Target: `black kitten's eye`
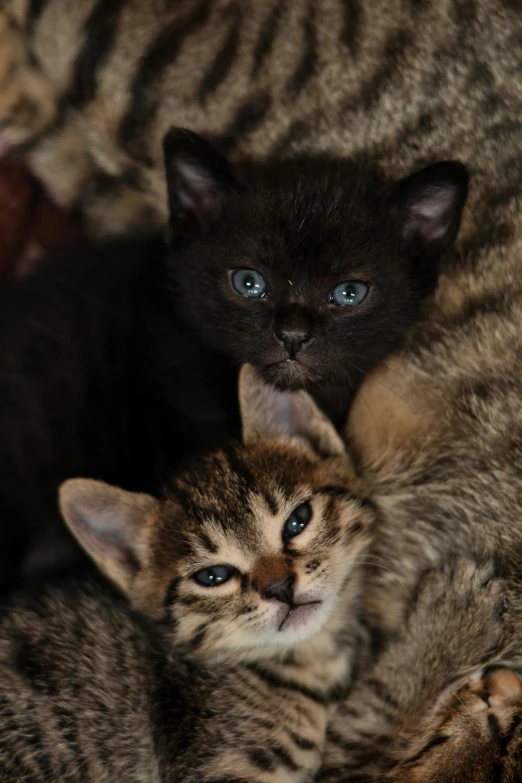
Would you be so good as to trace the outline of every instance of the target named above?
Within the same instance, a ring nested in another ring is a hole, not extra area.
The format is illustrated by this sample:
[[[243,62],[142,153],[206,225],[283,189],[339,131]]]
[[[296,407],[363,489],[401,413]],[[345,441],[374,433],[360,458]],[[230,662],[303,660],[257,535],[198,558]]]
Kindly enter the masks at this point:
[[[200,570],[193,575],[194,580],[204,587],[213,587],[221,585],[230,580],[237,570],[229,566],[221,565],[217,565]]]
[[[342,307],[346,306],[351,307],[361,304],[367,296],[369,289],[368,285],[360,281],[346,281],[336,286],[330,294],[328,301]]]
[[[232,272],[231,278],[232,284],[238,293],[247,298],[263,298],[267,296],[268,292],[268,286],[263,276],[258,272],[252,269],[237,269]]]
[[[312,512],[309,503],[304,503],[297,507],[283,525],[282,536],[284,541],[294,537],[300,534],[308,524],[312,516]]]

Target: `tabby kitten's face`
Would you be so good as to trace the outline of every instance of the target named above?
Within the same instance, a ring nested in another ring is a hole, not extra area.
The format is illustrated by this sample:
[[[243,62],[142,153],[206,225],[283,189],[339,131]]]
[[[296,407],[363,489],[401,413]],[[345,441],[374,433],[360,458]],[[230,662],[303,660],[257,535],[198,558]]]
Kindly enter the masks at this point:
[[[208,343],[240,363],[249,362],[257,367],[265,379],[281,388],[299,388],[315,383],[342,381],[348,387],[384,357],[402,337],[414,317],[419,300],[435,283],[439,256],[456,237],[467,190],[467,173],[459,163],[440,163],[387,187],[367,171],[346,162],[310,158],[269,165],[251,165],[238,172],[206,142],[190,132],[173,129],[165,140],[165,156],[171,215],[172,273],[179,296],[178,306]]]
[[[173,478],[162,501],[109,487],[100,482],[77,479],[66,483],[61,493],[61,508],[72,531],[101,567],[130,597],[134,605],[156,620],[161,621],[174,644],[192,653],[208,655],[232,653],[235,660],[264,657],[291,648],[336,623],[337,609],[343,617],[349,597],[357,591],[358,564],[367,541],[371,512],[349,491],[354,482],[350,462],[333,427],[304,392],[286,394],[262,383],[253,371],[245,367],[241,376],[244,443],[197,459],[186,472]]]
[[[417,741],[408,756],[407,761],[390,777],[397,783],[491,783],[516,783],[522,779],[522,682],[518,673],[508,668],[497,667],[476,672],[450,687],[439,699],[427,721],[427,729]]]

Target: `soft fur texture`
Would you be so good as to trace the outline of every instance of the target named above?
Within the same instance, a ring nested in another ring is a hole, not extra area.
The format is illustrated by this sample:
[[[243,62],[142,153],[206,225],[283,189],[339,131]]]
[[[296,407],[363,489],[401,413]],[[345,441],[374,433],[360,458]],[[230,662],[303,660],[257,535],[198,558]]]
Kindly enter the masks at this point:
[[[320,165],[317,161],[252,168],[246,183],[212,147],[194,135],[175,131],[169,138],[166,155],[172,211],[171,252],[167,259],[160,242],[117,242],[105,247],[82,248],[41,269],[34,277],[0,291],[0,386],[3,402],[0,420],[0,587],[41,575],[48,569],[69,565],[71,547],[58,518],[55,498],[59,482],[78,474],[104,479],[138,491],[158,491],[169,472],[185,455],[218,446],[239,434],[236,387],[238,364],[252,360],[268,379],[282,386],[312,385],[325,408],[343,418],[354,385],[399,342],[416,316],[419,302],[437,275],[440,248],[455,237],[466,192],[467,174],[460,164],[437,164],[396,184],[386,184],[357,167]],[[272,291],[265,299],[246,299],[235,291],[229,278],[234,268],[250,264],[262,269]],[[328,295],[337,282],[364,277],[371,291],[359,307],[341,307],[328,303]],[[284,329],[308,329],[309,341],[293,362],[276,336]],[[326,380],[337,377],[339,384],[326,388]]]
[[[122,490],[94,480],[72,479],[61,487],[60,501],[65,520],[90,555],[128,598],[133,609],[101,585],[66,586],[18,597],[5,607],[0,626],[0,781],[12,783],[22,775],[26,783],[57,779],[98,783],[120,779],[139,782],[252,781],[295,783],[307,780],[319,766],[329,706],[344,693],[351,676],[351,660],[362,637],[359,616],[360,565],[368,542],[372,511],[345,486],[354,482],[351,463],[334,428],[305,393],[282,393],[263,384],[251,368],[244,368],[241,379],[244,443],[201,457],[173,478],[161,500]],[[232,569],[228,579],[214,587],[199,583],[195,576],[215,567]],[[304,503],[310,509],[307,525],[290,538],[285,535],[287,522]]]
[[[60,204],[81,206],[94,232],[122,232],[167,224],[168,213],[163,175],[162,140],[172,124],[188,127],[215,139],[220,149],[235,160],[279,160],[296,155],[324,153],[345,159],[361,155],[380,160],[393,179],[441,157],[456,157],[474,166],[478,181],[488,189],[515,187],[520,177],[520,77],[518,53],[522,21],[514,0],[442,0],[436,3],[396,0],[187,0],[173,4],[146,0],[57,0],[5,0],[0,62],[2,137],[4,143],[29,142],[29,159]]]
[[[331,783],[473,783],[516,783],[522,777],[522,632],[521,582],[504,579],[494,564],[488,563],[478,566],[469,561],[460,561],[440,572],[430,572],[421,578],[413,604],[397,638],[389,645],[376,664],[356,685],[344,705],[337,708],[335,718],[330,722],[324,766],[316,780]]]

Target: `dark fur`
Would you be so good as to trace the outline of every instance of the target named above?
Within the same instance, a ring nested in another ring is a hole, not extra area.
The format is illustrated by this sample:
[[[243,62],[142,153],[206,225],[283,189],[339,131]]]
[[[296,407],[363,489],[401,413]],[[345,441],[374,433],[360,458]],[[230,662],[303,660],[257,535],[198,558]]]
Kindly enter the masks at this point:
[[[436,272],[438,256],[427,258],[402,237],[411,197],[423,192],[423,174],[411,178],[411,185],[387,186],[353,167],[319,161],[252,169],[227,191],[223,177],[227,162],[209,148],[190,165],[209,168],[212,200],[201,206],[202,192],[197,213],[177,209],[186,183],[177,183],[172,170],[186,152],[181,143],[171,152],[169,177],[173,215],[171,238],[174,249],[166,263],[160,242],[124,244],[74,251],[28,279],[0,291],[0,388],[2,396],[0,431],[1,584],[4,588],[20,577],[24,580],[67,561],[70,553],[56,511],[56,493],[59,482],[76,474],[101,478],[132,489],[155,491],[184,454],[216,446],[239,433],[236,397],[237,366],[246,359],[262,366],[281,360],[280,371],[265,366],[265,376],[292,385],[328,379],[330,372],[355,386],[362,375],[398,343],[416,314],[419,299]],[[315,340],[287,373],[284,348],[276,341],[274,321],[289,318],[313,322]],[[243,300],[229,285],[229,268],[251,264],[263,269],[275,294],[262,301]],[[352,311],[327,304],[327,296],[335,282],[361,276],[373,285],[368,300]],[[338,413],[344,412],[351,389],[333,403]],[[446,239],[453,239],[460,213],[457,207]],[[458,192],[461,207],[466,181],[462,167],[453,167],[465,178]]]

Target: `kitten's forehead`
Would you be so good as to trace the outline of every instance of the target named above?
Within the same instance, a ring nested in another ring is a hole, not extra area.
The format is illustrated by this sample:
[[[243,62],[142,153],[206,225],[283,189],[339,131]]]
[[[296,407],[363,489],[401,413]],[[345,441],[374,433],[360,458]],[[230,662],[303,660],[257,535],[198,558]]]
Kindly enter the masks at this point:
[[[168,498],[164,505],[164,512],[168,517],[172,512],[172,521],[178,528],[182,527],[192,538],[203,534],[211,537],[210,547],[212,547],[212,533],[218,533],[217,538],[240,541],[243,545],[255,547],[259,540],[259,521],[266,516],[279,516],[310,492],[307,483],[307,476],[313,468],[313,464],[296,453],[274,443],[273,445],[264,444],[258,448],[247,448],[240,446],[233,446],[203,457],[192,463],[188,472],[173,479],[168,489]]]

